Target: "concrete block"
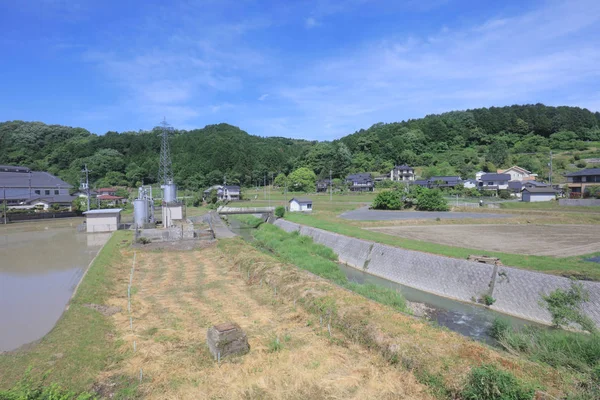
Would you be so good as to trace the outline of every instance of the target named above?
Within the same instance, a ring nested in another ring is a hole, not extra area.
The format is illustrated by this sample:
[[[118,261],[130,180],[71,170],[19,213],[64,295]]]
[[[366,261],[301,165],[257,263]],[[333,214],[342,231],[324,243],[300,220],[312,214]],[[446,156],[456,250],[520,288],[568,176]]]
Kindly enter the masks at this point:
[[[216,360],[218,357],[223,358],[229,355],[242,355],[248,353],[250,349],[246,334],[242,330],[238,324],[230,322],[223,323],[213,326],[207,330],[207,343],[210,351]]]

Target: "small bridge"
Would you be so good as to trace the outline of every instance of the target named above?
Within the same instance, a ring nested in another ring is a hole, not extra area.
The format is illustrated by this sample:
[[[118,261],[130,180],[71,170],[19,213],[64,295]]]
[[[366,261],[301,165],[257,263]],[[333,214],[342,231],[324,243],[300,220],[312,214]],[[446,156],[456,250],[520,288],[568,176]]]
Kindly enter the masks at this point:
[[[275,220],[275,215],[274,213],[275,207],[234,207],[222,206],[217,209],[217,213],[220,215],[230,215],[253,214],[261,214],[265,221],[271,223]]]
[[[218,214],[223,215],[246,214],[270,214],[274,213],[275,207],[234,207],[222,206],[217,209]]]

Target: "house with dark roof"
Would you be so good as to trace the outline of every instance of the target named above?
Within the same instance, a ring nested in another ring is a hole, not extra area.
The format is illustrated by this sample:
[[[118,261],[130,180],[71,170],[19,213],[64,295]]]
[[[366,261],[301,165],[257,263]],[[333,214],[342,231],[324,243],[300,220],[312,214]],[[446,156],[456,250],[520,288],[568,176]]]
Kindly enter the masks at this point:
[[[317,193],[323,192],[327,192],[331,184],[331,180],[329,179],[321,179],[316,182],[316,189]]]
[[[581,198],[586,197],[586,193],[589,193],[590,189],[594,187],[600,186],[600,168],[587,168],[576,172],[566,174],[567,182],[567,186],[571,198]]]
[[[415,175],[414,168],[407,165],[399,165],[401,166],[396,166],[391,170],[390,177],[391,181],[404,181],[409,182],[415,180]]]
[[[550,201],[556,199],[557,191],[551,187],[537,187],[533,186],[523,188],[522,193],[522,202],[533,202]]]
[[[218,201],[225,201],[240,200],[241,196],[241,190],[240,186],[234,185],[214,185],[209,188],[203,192],[203,199],[207,200],[210,195],[211,191],[216,191]]]
[[[510,181],[535,181],[538,175],[531,172],[521,167],[517,166],[513,166],[505,170],[497,170],[497,173],[502,174],[508,174],[511,176]]]
[[[366,191],[374,191],[374,182],[371,173],[358,173],[356,174],[351,174],[346,177],[346,182],[350,190],[359,192]]]
[[[481,180],[479,182],[479,188],[486,190],[505,190],[509,188],[508,184],[511,179],[511,175],[509,174],[488,173],[481,176]]]
[[[313,203],[311,199],[307,198],[292,198],[289,202],[289,211],[292,212],[308,212],[312,211],[312,205]]]
[[[0,202],[5,200],[8,206],[30,205],[30,201],[43,199],[51,205],[55,202],[62,203],[66,203],[69,197],[71,202],[75,197],[70,195],[70,190],[73,186],[62,180],[47,172],[41,171],[33,171],[26,167],[20,166],[12,166],[2,165],[0,168],[0,188],[2,188],[2,192],[0,192]]]
[[[460,176],[433,176],[428,179],[428,188],[453,188],[457,186],[462,183]]]

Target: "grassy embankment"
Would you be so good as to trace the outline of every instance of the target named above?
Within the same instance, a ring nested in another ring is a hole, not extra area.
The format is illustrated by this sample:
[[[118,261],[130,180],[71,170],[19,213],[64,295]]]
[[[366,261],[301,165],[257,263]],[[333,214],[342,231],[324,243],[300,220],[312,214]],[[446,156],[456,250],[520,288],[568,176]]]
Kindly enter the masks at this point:
[[[584,376],[565,368],[555,369],[542,363],[536,363],[502,354],[482,344],[472,341],[452,332],[434,327],[426,322],[395,312],[392,308],[369,301],[352,293],[315,279],[283,264],[271,255],[250,250],[243,244],[241,238],[219,241],[219,247],[225,257],[229,259],[248,285],[260,285],[264,282],[270,289],[277,288],[276,295],[280,300],[293,301],[315,315],[315,319],[329,321],[334,332],[342,332],[343,338],[337,337],[336,342],[344,346],[346,342],[357,343],[379,352],[393,365],[402,370],[411,371],[420,382],[424,383],[437,398],[466,398],[472,389],[478,398],[484,398],[476,387],[481,374],[485,375],[484,379],[508,379],[512,387],[517,387],[511,377],[516,376],[523,387],[543,389],[554,395],[576,394]],[[532,398],[533,391],[523,390],[528,396],[519,398]],[[278,256],[282,261],[286,257]]]
[[[323,278],[370,299],[389,306],[401,312],[409,312],[402,294],[391,289],[371,284],[361,284],[349,281],[337,264],[338,257],[330,248],[313,242],[312,238],[305,236],[301,236],[296,232],[288,233],[273,225],[263,224],[261,219],[250,216],[237,216],[241,221],[252,227],[260,227],[253,235],[258,246],[274,253],[284,260]]]
[[[13,352],[0,355],[0,389],[9,389],[23,378],[30,367],[29,377],[36,382],[44,377],[46,382],[54,382],[77,392],[88,391],[98,377],[99,373],[123,357],[117,353],[121,343],[112,339],[115,331],[111,320],[97,311],[87,308],[84,304],[105,304],[110,297],[115,296],[114,289],[116,281],[127,279],[127,272],[120,274],[121,270],[126,271],[131,267],[130,255],[121,253],[121,248],[128,245],[121,242],[130,236],[129,232],[118,231],[113,235],[91,265],[69,306],[52,331],[38,342]]]

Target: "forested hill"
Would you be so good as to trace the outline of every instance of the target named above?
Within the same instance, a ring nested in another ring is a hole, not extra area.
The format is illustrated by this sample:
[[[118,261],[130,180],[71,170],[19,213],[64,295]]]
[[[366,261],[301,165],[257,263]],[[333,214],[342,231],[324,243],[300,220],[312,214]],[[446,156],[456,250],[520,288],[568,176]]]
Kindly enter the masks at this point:
[[[538,104],[451,112],[397,123],[377,124],[332,142],[316,142],[272,137],[268,138],[250,135],[236,127],[227,124],[211,125],[191,131],[174,131],[171,144],[174,171],[178,185],[194,189],[221,182],[226,174],[227,181],[250,185],[262,180],[265,174],[289,173],[294,168],[308,166],[321,176],[327,176],[331,168],[335,177],[341,177],[350,172],[388,172],[396,164],[404,163],[415,166],[424,166],[423,175],[458,174],[466,178],[481,169],[493,171],[497,168],[516,164],[545,176],[549,150],[584,150],[600,139],[600,114],[576,107],[549,107]],[[37,170],[47,170],[74,184],[78,184],[81,168],[85,162],[92,171],[90,179],[98,185],[137,185],[142,179],[147,183],[156,182],[160,144],[160,130],[132,132],[108,132],[103,135],[95,135],[84,129],[33,122],[11,121],[0,124],[0,164],[25,165]]]

